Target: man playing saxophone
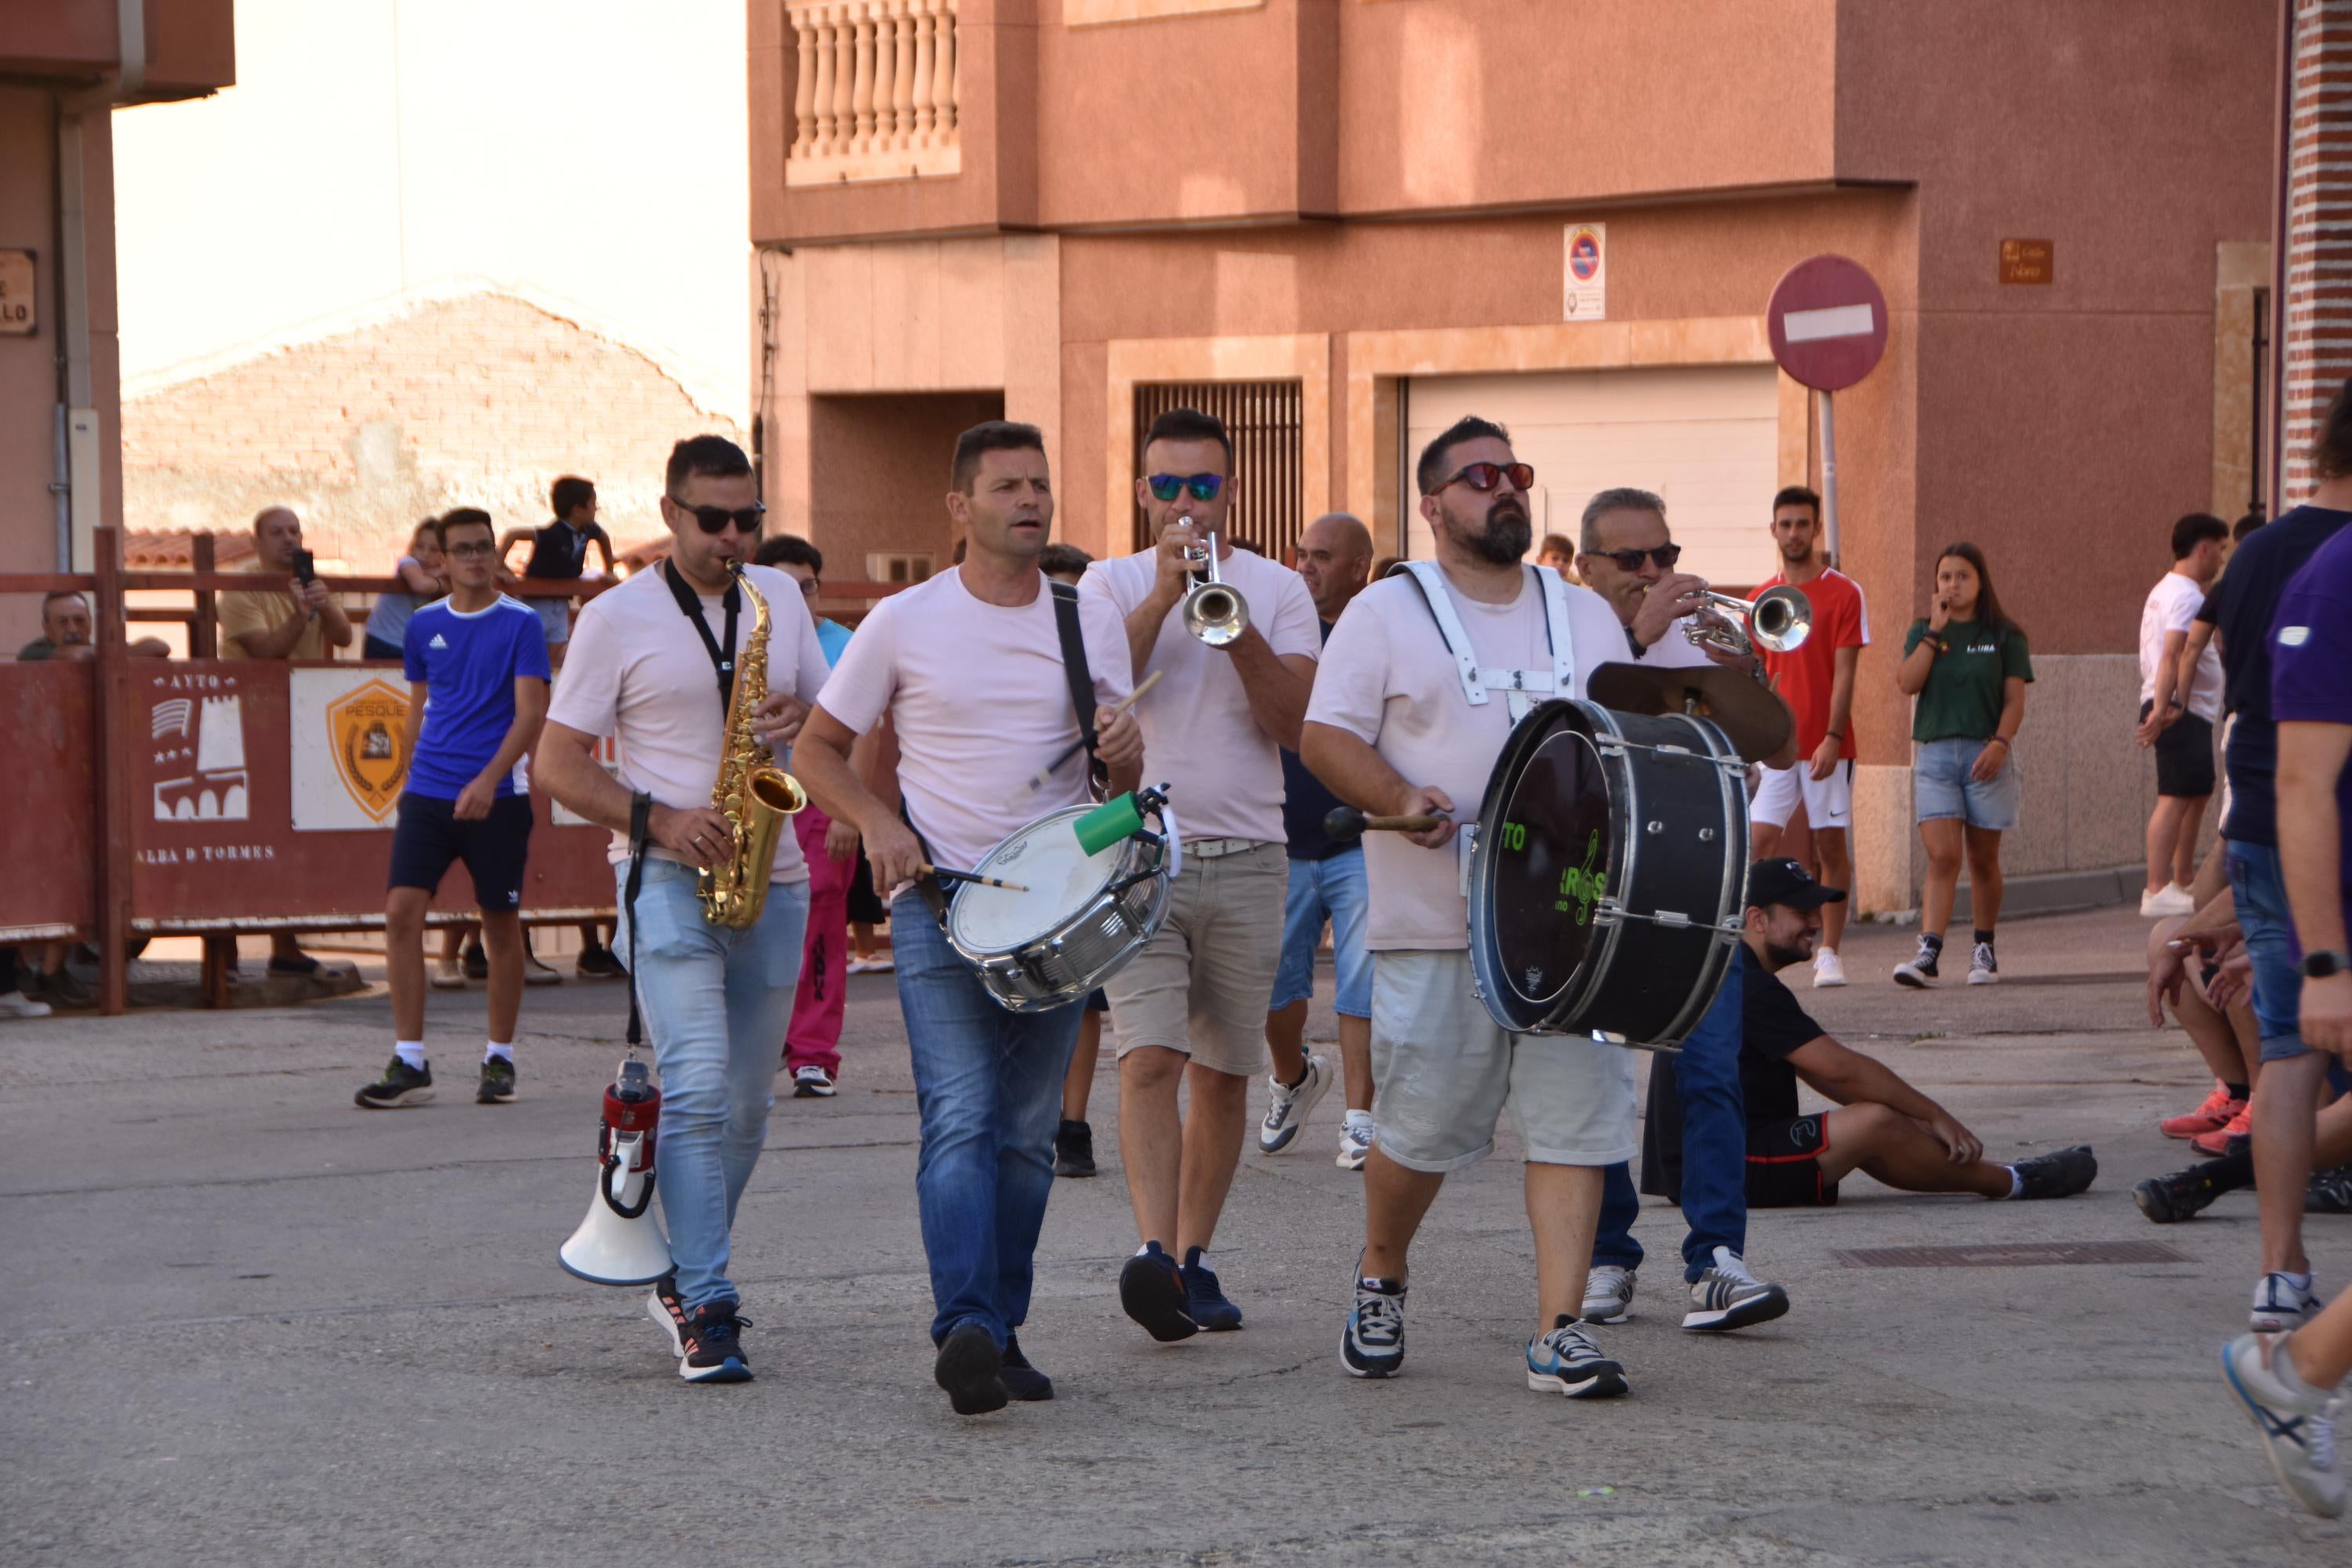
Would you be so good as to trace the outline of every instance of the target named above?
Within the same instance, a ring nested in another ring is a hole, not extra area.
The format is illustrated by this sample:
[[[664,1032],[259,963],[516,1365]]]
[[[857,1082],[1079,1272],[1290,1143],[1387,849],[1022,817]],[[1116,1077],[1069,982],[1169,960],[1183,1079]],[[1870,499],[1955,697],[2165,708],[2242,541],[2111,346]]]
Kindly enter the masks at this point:
[[[615,832],[611,856],[625,910],[615,945],[637,988],[664,1092],[656,1183],[676,1265],[648,1302],[689,1382],[741,1382],[752,1375],[740,1339],[740,1295],[729,1278],[730,1225],[764,1141],[782,1038],[792,1009],[807,912],[806,868],[792,832],[757,832],[748,798],[733,809],[745,832],[720,808],[766,763],[758,748],[786,749],[829,668],[801,593],[787,575],[750,563],[765,517],[749,459],[731,441],[708,435],[678,442],[668,461],[661,512],[673,538],[670,557],[582,609],[536,756],[537,775],[558,802]],[[705,898],[706,888],[734,898],[765,881],[768,896],[745,925],[730,924],[728,898]],[[642,882],[628,908],[632,823],[644,801]],[[617,778],[598,763],[593,748],[608,734],[620,742]],[[772,846],[772,865],[752,864]]]

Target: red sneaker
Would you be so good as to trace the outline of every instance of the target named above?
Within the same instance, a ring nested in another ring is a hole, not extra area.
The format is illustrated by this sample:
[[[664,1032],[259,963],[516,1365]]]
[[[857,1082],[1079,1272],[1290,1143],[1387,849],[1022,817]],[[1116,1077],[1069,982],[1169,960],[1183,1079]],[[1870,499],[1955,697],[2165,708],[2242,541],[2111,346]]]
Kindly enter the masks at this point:
[[[2192,1111],[2161,1121],[2159,1129],[2165,1136],[2179,1139],[2192,1139],[2219,1130],[2244,1110],[2248,1102],[2231,1098],[2225,1087],[2217,1080],[2214,1088],[2202,1103]]]
[[[2220,1158],[2227,1153],[2230,1140],[2251,1135],[2251,1108],[2246,1102],[2241,1101],[2231,1120],[2219,1129],[2190,1140],[2192,1149],[2210,1157]]]

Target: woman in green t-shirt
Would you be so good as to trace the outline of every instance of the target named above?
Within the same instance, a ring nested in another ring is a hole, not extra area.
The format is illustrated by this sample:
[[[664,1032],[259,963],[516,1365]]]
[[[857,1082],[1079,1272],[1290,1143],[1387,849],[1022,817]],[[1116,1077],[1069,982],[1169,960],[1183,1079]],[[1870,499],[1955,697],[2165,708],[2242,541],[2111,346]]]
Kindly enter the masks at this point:
[[[1910,626],[1896,679],[1904,693],[1916,697],[1913,728],[1915,813],[1929,864],[1922,897],[1919,952],[1893,973],[1898,984],[1919,988],[1935,984],[1964,852],[1969,866],[1974,918],[1974,944],[1968,984],[1989,984],[1998,977],[1993,932],[2004,888],[2000,859],[2000,836],[2016,823],[2022,786],[2011,750],[2023,717],[2025,686],[2033,679],[2026,636],[2002,611],[1982,553],[1973,543],[1949,544],[1938,556],[1929,616]]]

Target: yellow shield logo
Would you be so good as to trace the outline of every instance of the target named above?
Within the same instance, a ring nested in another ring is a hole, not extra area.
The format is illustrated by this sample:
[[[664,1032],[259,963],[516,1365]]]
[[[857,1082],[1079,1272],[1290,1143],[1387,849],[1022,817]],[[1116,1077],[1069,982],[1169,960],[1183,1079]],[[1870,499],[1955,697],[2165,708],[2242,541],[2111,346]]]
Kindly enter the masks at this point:
[[[338,773],[352,800],[375,821],[383,821],[396,806],[410,761],[405,745],[408,703],[406,693],[380,680],[372,680],[329,705],[325,714]]]

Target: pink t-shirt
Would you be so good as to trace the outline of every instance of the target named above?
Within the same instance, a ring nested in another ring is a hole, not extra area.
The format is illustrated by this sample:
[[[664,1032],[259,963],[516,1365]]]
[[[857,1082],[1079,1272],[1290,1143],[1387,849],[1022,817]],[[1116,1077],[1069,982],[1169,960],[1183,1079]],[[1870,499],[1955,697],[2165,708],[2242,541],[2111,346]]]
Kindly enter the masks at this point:
[[[1410,783],[1441,788],[1453,799],[1460,824],[1475,820],[1496,760],[1512,728],[1505,692],[1496,691],[1480,707],[1467,702],[1454,659],[1416,584],[1400,575],[1371,584],[1349,604],[1325,646],[1307,718],[1365,740]],[[1467,905],[1461,891],[1458,837],[1438,850],[1423,847],[1392,832],[1364,835],[1370,900],[1366,947],[1372,950],[1459,950],[1467,946]],[[1550,671],[1553,664],[1539,592],[1529,580],[1512,605],[1494,605],[1469,599],[1448,584],[1447,590],[1483,668]],[[1574,660],[1573,696],[1583,697],[1590,672],[1602,663],[1630,661],[1624,631],[1603,598],[1572,584],[1566,589]]]
[[[858,627],[818,700],[821,706],[854,733],[864,733],[888,713],[901,751],[898,775],[908,818],[940,866],[968,869],[1014,830],[1053,811],[1088,800],[1084,754],[1066,762],[1034,794],[1027,781],[1079,737],[1052,602],[1042,574],[1035,599],[1020,607],[988,605],[965,589],[961,571],[950,571],[884,599]],[[1123,628],[1108,603],[1081,596],[1081,631],[1098,705],[1114,705],[1132,689]]]
[[[1181,609],[1170,610],[1139,681],[1152,669],[1166,671],[1161,680],[1134,709],[1144,733],[1152,778],[1171,783],[1171,801],[1184,838],[1230,837],[1279,843],[1287,839],[1282,812],[1285,790],[1278,747],[1252,716],[1245,691],[1229,653],[1208,647],[1185,630]],[[1246,601],[1250,619],[1277,656],[1299,655],[1314,660],[1321,652],[1320,626],[1311,596],[1297,573],[1255,553],[1236,549],[1219,561],[1219,575]],[[1148,551],[1089,566],[1080,594],[1113,605],[1121,622],[1150,595],[1158,553]]]
[[[709,806],[723,742],[724,712],[709,649],[680,610],[659,565],[641,571],[581,608],[551,698],[548,719],[593,736],[614,735],[618,742],[620,783],[670,809]],[[751,566],[745,578],[768,604],[772,625],[766,656],[768,689],[812,702],[824,685],[828,666],[803,595],[795,580],[772,567]],[[793,834],[780,833],[772,880],[803,881],[809,874]],[[721,595],[700,597],[704,618],[714,640],[725,635]],[[755,616],[746,600],[738,616],[737,652],[750,638]],[[616,832],[608,855],[616,864],[628,858],[627,835]],[[653,858],[677,860],[674,852],[650,845]]]

